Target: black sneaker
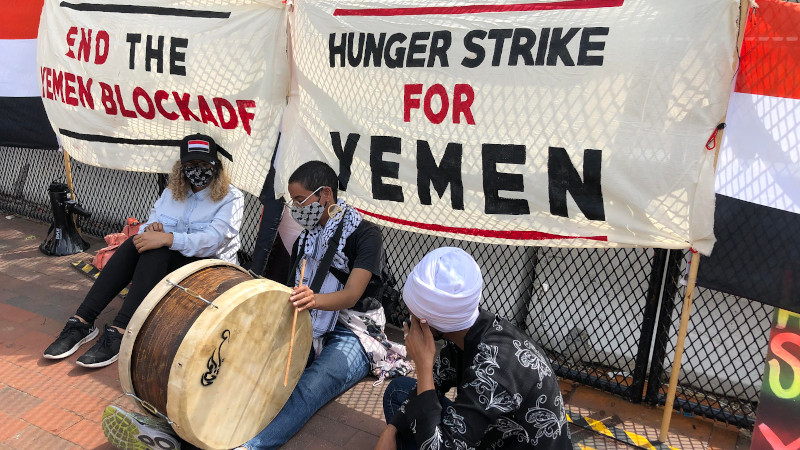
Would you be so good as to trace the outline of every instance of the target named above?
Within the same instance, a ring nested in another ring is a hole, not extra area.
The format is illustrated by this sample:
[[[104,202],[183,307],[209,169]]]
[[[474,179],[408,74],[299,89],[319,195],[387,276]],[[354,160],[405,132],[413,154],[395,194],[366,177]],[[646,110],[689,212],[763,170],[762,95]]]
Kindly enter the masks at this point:
[[[113,363],[118,359],[120,346],[123,335],[112,326],[106,325],[102,335],[95,345],[77,360],[77,364],[84,367],[93,368],[104,367]]]
[[[82,345],[90,341],[96,337],[98,333],[98,329],[91,324],[82,322],[78,319],[72,316],[68,321],[58,337],[44,352],[43,357],[47,359],[63,359],[73,354]]]

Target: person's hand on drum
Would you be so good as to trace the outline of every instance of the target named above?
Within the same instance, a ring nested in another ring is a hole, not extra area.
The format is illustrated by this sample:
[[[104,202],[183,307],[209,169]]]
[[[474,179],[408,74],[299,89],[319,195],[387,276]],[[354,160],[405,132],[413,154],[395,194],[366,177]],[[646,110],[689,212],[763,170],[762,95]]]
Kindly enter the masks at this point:
[[[146,231],[133,237],[133,243],[139,253],[142,253],[146,251],[163,247],[170,247],[173,242],[173,235],[170,233],[165,233],[162,231]]]
[[[308,309],[312,309],[317,306],[315,294],[308,286],[304,285],[305,286],[295,287],[292,292],[289,301],[300,311]]]
[[[145,227],[144,231],[151,231],[164,232],[164,228],[162,223],[158,222],[154,222]]]

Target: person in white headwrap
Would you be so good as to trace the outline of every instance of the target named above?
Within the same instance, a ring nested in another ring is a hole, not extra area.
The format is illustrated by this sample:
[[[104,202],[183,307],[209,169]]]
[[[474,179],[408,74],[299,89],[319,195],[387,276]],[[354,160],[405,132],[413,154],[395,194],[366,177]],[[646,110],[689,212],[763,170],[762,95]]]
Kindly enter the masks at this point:
[[[397,378],[386,388],[383,403],[387,425],[375,449],[436,448],[572,449],[572,445],[563,401],[555,374],[543,351],[519,328],[505,319],[480,308],[483,284],[480,268],[471,256],[459,248],[446,247],[430,251],[410,273],[403,290],[403,298],[411,314],[410,322],[404,324],[407,355],[416,363],[417,380],[406,377]],[[444,338],[439,357],[435,359],[435,338]],[[443,397],[453,386],[457,388],[455,402]]]

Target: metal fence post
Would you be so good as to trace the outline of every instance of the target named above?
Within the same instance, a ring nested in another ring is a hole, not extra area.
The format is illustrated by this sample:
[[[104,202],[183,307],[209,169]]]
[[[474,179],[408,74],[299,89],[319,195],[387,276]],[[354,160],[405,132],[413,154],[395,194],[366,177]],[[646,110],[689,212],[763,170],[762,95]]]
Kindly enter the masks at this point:
[[[664,274],[668,253],[667,249],[655,249],[652,260],[652,270],[650,276],[646,304],[642,318],[639,343],[633,374],[632,384],[626,392],[626,395],[632,403],[641,403],[647,374],[653,335],[656,325],[656,319],[658,311],[659,298],[663,288]]]
[[[680,276],[680,265],[683,258],[683,252],[676,250],[668,250],[666,265],[667,275],[664,282],[662,299],[657,324],[655,330],[656,336],[653,348],[652,358],[645,397],[645,401],[652,404],[659,404],[658,396],[662,385],[662,380],[664,373],[664,361],[666,354],[666,350],[670,337],[670,327],[672,323],[672,314],[675,306],[675,302]]]

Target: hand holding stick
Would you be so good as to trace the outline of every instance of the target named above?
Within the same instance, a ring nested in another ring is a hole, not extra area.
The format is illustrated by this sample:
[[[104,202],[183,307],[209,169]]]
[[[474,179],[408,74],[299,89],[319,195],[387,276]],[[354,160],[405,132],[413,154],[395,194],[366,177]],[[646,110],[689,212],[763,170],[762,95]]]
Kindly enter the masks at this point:
[[[293,349],[295,331],[296,327],[297,314],[298,314],[297,308],[295,306],[291,334],[290,343],[290,347],[287,360],[286,367],[285,375],[283,384],[286,388],[288,381],[288,377]],[[305,269],[306,261],[307,260],[303,259],[300,276],[299,287],[303,285],[304,273]]]

